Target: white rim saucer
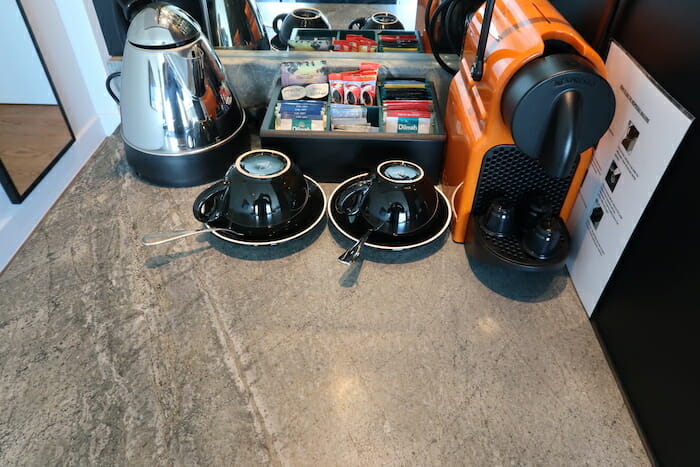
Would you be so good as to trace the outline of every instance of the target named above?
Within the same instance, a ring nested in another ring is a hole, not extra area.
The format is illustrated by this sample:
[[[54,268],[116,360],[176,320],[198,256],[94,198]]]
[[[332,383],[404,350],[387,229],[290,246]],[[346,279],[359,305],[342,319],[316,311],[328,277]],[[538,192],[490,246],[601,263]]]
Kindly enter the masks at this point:
[[[447,209],[447,215],[445,221],[437,233],[425,240],[415,244],[395,246],[390,246],[373,243],[367,241],[364,246],[382,250],[398,251],[416,248],[429,244],[436,240],[446,231],[450,224],[452,217],[452,211],[449,201],[443,192],[438,187],[434,187]],[[332,201],[338,191],[359,178],[367,177],[370,173],[364,173],[348,179],[337,186],[329,198],[330,202],[327,203],[328,217],[335,228],[345,237],[356,242],[359,238],[352,235],[341,228],[335,220],[335,215]]]
[[[319,224],[324,217],[326,212],[327,200],[325,193],[319,184],[310,177],[305,175],[304,177],[321,193],[322,199],[322,208],[317,218],[307,227],[302,231],[283,238],[270,240],[260,241],[240,240],[226,235],[216,231],[210,232],[214,235],[219,238],[228,242],[242,245],[255,246],[271,246],[287,242],[300,237],[309,232]],[[209,224],[204,224],[209,228]]]

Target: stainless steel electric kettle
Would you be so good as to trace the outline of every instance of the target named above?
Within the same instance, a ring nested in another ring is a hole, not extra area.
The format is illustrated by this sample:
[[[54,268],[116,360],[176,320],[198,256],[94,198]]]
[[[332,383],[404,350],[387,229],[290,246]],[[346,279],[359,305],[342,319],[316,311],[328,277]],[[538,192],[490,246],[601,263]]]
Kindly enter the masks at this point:
[[[239,154],[249,149],[250,144],[247,130],[245,113],[239,104],[231,86],[227,81],[222,65],[196,21],[185,11],[173,5],[157,2],[146,6],[134,16],[128,29],[122,64],[120,95],[116,96],[111,88],[111,81],[118,73],[111,74],[107,80],[107,89],[119,104],[122,122],[121,134],[124,141],[127,161],[142,179],[159,185],[170,186],[190,186],[202,184],[221,178]]]

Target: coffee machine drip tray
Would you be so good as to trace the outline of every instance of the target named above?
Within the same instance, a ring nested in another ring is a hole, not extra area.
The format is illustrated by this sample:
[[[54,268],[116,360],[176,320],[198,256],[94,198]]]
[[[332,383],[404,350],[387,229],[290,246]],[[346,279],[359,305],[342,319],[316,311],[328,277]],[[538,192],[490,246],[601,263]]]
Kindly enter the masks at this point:
[[[532,255],[532,251],[528,252],[522,237],[519,233],[505,236],[498,236],[487,233],[481,228],[481,216],[473,214],[468,225],[467,234],[467,240],[464,244],[467,255],[482,263],[528,272],[560,270],[563,266],[570,250],[570,239],[567,229],[563,229],[556,245],[546,258],[537,258]]]

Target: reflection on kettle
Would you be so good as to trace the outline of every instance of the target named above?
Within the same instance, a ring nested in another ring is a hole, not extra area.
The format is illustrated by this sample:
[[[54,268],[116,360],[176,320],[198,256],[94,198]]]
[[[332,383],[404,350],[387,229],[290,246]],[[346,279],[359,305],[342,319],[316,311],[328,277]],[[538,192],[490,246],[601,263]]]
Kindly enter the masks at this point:
[[[263,194],[265,193],[259,195],[257,199],[253,203],[253,209],[257,222],[261,225],[269,225],[273,214],[273,208],[272,201],[271,197],[267,194]]]
[[[120,106],[122,121],[121,133],[125,144],[127,159],[139,176],[153,183],[170,186],[186,186],[206,183],[222,177],[237,154],[248,149],[249,144],[245,127],[245,114],[226,79],[223,67],[195,20],[183,10],[170,4],[160,2],[148,5],[134,17],[129,27],[122,64]]]

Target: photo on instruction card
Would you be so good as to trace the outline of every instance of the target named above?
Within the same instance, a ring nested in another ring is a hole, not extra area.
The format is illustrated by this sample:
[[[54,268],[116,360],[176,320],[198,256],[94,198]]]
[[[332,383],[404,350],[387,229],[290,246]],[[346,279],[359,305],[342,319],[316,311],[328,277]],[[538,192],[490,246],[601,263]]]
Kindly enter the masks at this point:
[[[622,141],[622,145],[628,153],[631,153],[634,147],[639,136],[639,132],[635,125],[634,125],[632,121],[629,121],[627,126],[626,135]]]
[[[600,204],[598,199],[595,200],[595,205],[589,217],[594,229],[597,229],[600,222],[603,217],[604,212]]]
[[[620,175],[621,177],[621,172],[618,166],[615,161],[612,161],[609,169],[605,177],[606,184],[607,184],[611,192],[614,192],[616,186],[619,181]]]

